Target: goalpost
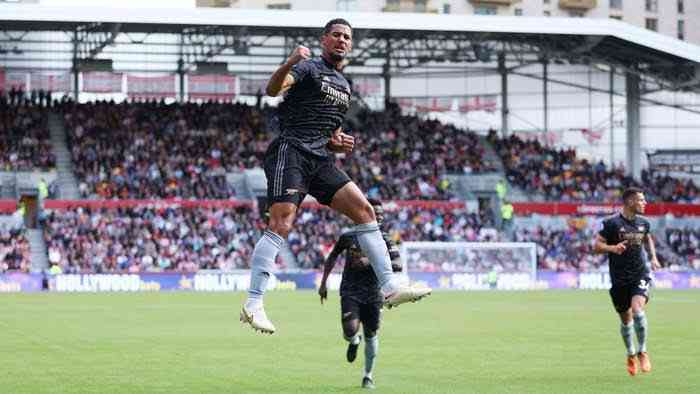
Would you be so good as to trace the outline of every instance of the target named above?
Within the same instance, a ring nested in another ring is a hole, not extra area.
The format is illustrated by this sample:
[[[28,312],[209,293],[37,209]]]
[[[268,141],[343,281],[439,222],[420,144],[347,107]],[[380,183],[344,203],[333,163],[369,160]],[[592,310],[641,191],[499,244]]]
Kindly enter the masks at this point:
[[[401,246],[401,257],[405,272],[450,272],[476,274],[487,274],[493,270],[499,273],[514,274],[528,274],[531,282],[535,284],[537,264],[536,244],[532,242],[403,242]]]

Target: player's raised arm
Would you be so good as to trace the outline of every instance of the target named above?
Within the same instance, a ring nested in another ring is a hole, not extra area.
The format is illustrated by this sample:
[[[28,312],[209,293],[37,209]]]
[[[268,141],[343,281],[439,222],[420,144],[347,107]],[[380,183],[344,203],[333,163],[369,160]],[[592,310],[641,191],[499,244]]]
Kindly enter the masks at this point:
[[[645,235],[646,241],[646,250],[649,255],[652,269],[656,270],[661,268],[661,265],[657,258],[653,236],[648,233]]]
[[[294,50],[285,63],[280,66],[271,76],[266,88],[266,94],[269,96],[277,96],[290,88],[295,83],[295,79],[290,72],[295,65],[304,60],[310,58],[310,50],[306,47],[300,45]]]
[[[324,263],[324,270],[320,285],[318,293],[322,304],[327,298],[327,290],[326,283],[329,276],[336,263],[337,257],[344,251],[348,248],[349,244],[347,236],[343,235],[339,239],[334,246],[334,247]]]

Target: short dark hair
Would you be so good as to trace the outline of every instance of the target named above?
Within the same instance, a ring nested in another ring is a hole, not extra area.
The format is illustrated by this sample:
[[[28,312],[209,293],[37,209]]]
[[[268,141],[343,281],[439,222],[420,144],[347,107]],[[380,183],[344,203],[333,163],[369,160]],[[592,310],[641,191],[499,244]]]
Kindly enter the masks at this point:
[[[331,20],[325,25],[323,34],[326,34],[330,32],[333,25],[337,25],[339,24],[348,26],[352,31],[352,27],[348,21],[342,18],[336,18]]]
[[[372,206],[382,206],[382,202],[380,200],[372,198],[369,198],[368,201]]]
[[[639,188],[635,187],[629,187],[624,191],[622,196],[623,202],[625,202],[631,197],[632,197],[637,194],[643,193],[643,190]]]

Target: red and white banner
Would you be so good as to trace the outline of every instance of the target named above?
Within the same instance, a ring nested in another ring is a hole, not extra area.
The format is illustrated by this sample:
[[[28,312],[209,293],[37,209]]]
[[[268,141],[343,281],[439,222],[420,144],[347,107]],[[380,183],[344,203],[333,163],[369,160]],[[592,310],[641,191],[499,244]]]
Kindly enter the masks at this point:
[[[433,98],[398,98],[397,101],[400,107],[413,109],[418,112],[445,112],[451,110],[452,98],[446,97],[435,97]]]
[[[13,87],[18,90],[27,91],[27,82],[28,73],[24,71],[6,71],[4,81],[4,89],[7,91],[11,90]]]
[[[498,106],[498,100],[496,95],[485,95],[483,96],[476,96],[461,98],[459,100],[459,105],[458,107],[460,112],[469,112],[478,111],[495,112]]]
[[[260,79],[248,78],[239,77],[239,91],[240,95],[255,96],[258,94],[264,95],[266,86],[269,80],[265,78]]]
[[[495,95],[483,95],[479,96],[457,97],[408,98],[398,98],[397,101],[400,106],[406,108],[411,108],[418,112],[446,112],[450,111],[469,112],[476,112],[480,111],[492,113],[498,109],[498,97]]]
[[[83,92],[100,93],[118,93],[122,91],[122,81],[123,75],[122,73],[100,72],[85,72],[83,75]]]
[[[127,74],[127,93],[129,97],[150,98],[166,98],[175,96],[175,75],[155,76],[150,76],[144,77]]]
[[[231,75],[224,75],[210,74],[208,75],[188,75],[188,95],[190,99],[219,100],[231,100],[235,97],[236,77]]]
[[[70,73],[46,73],[34,72],[30,74],[30,83],[32,90],[36,90],[53,91],[66,92],[71,90],[70,84],[71,80],[71,76]]]
[[[613,204],[583,203],[513,203],[515,214],[520,216],[533,214],[550,215],[580,215],[584,216],[597,215],[610,215],[620,211],[622,206]],[[646,205],[645,215],[652,216],[661,216],[670,213],[676,216],[700,216],[700,205],[692,204],[660,203],[655,203]]]

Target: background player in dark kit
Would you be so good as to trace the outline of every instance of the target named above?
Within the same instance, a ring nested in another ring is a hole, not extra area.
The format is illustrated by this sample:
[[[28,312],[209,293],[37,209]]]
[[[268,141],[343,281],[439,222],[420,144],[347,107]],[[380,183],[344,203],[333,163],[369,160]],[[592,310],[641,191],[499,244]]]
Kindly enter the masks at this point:
[[[365,342],[365,365],[362,386],[366,388],[374,388],[373,368],[378,349],[378,337],[383,301],[377,279],[370,265],[367,257],[362,251],[354,233],[349,232],[342,235],[334,246],[324,265],[324,272],[318,291],[322,304],[327,297],[327,279],[336,263],[338,257],[345,251],[345,261],[340,288],[341,304],[341,320],[344,337],[349,343],[346,354],[347,360],[352,363],[355,359],[362,337],[359,333],[359,326],[362,324]],[[389,251],[393,271],[399,273],[402,269],[398,247],[390,238],[388,233],[381,232]],[[368,199],[375,211],[378,224],[382,225],[384,218],[384,212],[380,200]]]

